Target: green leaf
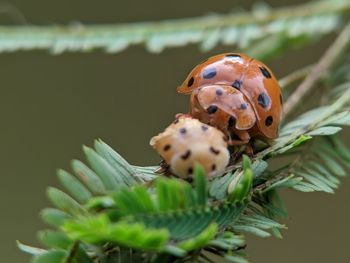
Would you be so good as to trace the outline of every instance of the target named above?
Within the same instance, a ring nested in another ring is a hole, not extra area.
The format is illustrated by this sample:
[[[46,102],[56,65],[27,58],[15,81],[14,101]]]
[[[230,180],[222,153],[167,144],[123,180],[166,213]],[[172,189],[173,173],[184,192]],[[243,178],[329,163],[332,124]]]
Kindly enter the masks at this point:
[[[253,234],[259,237],[266,238],[266,237],[270,237],[271,235],[270,233],[261,229],[256,227],[250,226],[236,225],[238,226],[234,226],[234,230],[240,233],[244,232]]]
[[[16,243],[17,243],[17,247],[22,251],[24,252],[35,256],[35,255],[39,255],[45,253],[46,251],[46,250],[39,248],[26,245],[17,240]]]
[[[197,201],[197,205],[201,206],[205,206],[207,203],[207,197],[208,193],[206,177],[203,167],[199,165],[196,165],[194,171],[194,180],[196,193]]]
[[[60,210],[52,208],[46,208],[41,211],[40,215],[44,222],[50,225],[57,227],[59,227],[63,225],[64,221],[71,218],[71,216],[64,212]]]
[[[314,185],[310,183],[305,182],[301,182],[297,184],[298,185],[293,186],[293,189],[303,192],[308,192],[321,191],[323,190]]]
[[[301,181],[302,181],[302,178],[300,177],[295,178],[294,175],[291,175],[289,176],[278,181],[277,181],[264,189],[262,192],[263,193],[265,193],[272,190],[275,190],[279,188],[290,188],[297,184]]]
[[[346,176],[347,173],[345,171],[342,167],[342,166],[338,164],[335,160],[328,155],[322,152],[318,152],[317,154],[326,165],[331,172],[336,175],[340,177]]]
[[[260,159],[256,159],[252,164],[251,168],[253,172],[254,178],[256,178],[262,175],[267,168],[268,167],[268,163],[265,161]]]
[[[101,140],[97,140],[96,142],[95,140],[95,148],[98,154],[104,158],[111,166],[115,171],[122,179],[123,180],[125,185],[131,186],[132,185],[136,182],[133,176],[137,173],[136,172],[130,164],[115,151],[108,145]]]
[[[90,191],[96,195],[104,194],[106,193],[106,189],[101,179],[89,168],[86,165],[81,162],[77,160],[73,160],[71,165],[73,170],[83,183],[88,187]]]
[[[341,157],[344,161],[349,163],[350,161],[350,151],[348,147],[346,147],[344,143],[339,139],[335,137],[332,137],[332,142],[334,145],[333,149],[338,153],[339,157]]]
[[[86,213],[86,211],[81,205],[68,195],[65,193],[55,188],[51,187],[49,187],[47,193],[48,197],[53,204],[58,208],[67,213],[73,216],[77,216],[82,215]]]
[[[350,111],[348,110],[346,111],[345,111],[335,114],[326,120],[322,122],[321,122],[319,126],[323,126],[330,125],[330,124],[336,126],[340,125],[338,126],[350,125]]]
[[[236,255],[225,255],[225,259],[229,261],[229,262],[238,263],[249,263],[249,261],[242,256]]]
[[[83,206],[88,210],[94,210],[99,211],[112,208],[115,208],[115,203],[113,199],[109,196],[97,196],[99,197],[94,197],[89,199],[89,201]]]
[[[92,195],[91,194],[77,179],[67,172],[63,170],[59,170],[57,174],[59,179],[61,183],[76,200],[81,203],[86,203]]]
[[[312,131],[307,133],[307,135],[314,136],[319,136],[332,135],[338,132],[343,129],[341,127],[329,126],[325,126],[316,129]]]
[[[106,160],[104,159],[93,150],[91,148],[85,147],[84,146],[84,151],[89,163],[93,169],[103,182],[104,186],[107,190],[113,190],[118,188],[119,187],[124,185],[124,182]]]
[[[40,231],[38,234],[39,239],[42,243],[48,247],[55,248],[68,249],[73,243],[64,233],[50,230],[46,230],[44,231]]]
[[[236,250],[237,248],[241,248],[245,246],[246,244],[244,238],[244,236],[235,234],[231,231],[227,231],[220,234],[214,239],[209,242],[209,245],[212,246],[225,250]]]
[[[238,170],[233,171],[235,172],[230,172],[225,175],[221,177],[216,178],[209,182],[209,190],[210,196],[211,196],[218,200],[224,199],[226,197],[228,190],[229,183],[232,182],[234,178],[236,178],[240,171]]]
[[[253,172],[251,168],[251,164],[250,159],[246,156],[244,154],[243,159],[243,170],[241,174],[237,175],[239,177],[234,181],[232,181],[229,187],[229,194],[228,199],[230,202],[234,202],[236,200],[242,200],[247,197],[249,196],[252,186],[253,176]]]
[[[281,148],[273,152],[273,155],[277,155],[285,153],[290,150],[299,146],[312,138],[310,135],[301,135],[293,141],[291,143],[287,144]]]
[[[41,254],[35,257],[33,261],[33,263],[64,263],[66,258],[68,255],[66,251],[58,250],[53,250]]]
[[[166,229],[169,231],[172,238],[178,240],[182,240],[196,236],[212,223],[216,223],[220,230],[235,222],[246,206],[248,201],[246,199],[242,202],[239,202],[209,206],[196,209],[192,209],[149,214],[145,215],[140,215],[134,218],[139,222],[144,222],[145,226],[151,228]]]
[[[163,250],[162,251],[162,252],[167,253],[173,255],[177,257],[184,257],[187,253],[186,251],[174,245],[169,245],[165,246]]]
[[[63,227],[63,229],[70,238],[74,240],[80,240],[84,242],[96,244],[103,242],[110,242],[133,248],[158,251],[163,249],[169,237],[168,231],[164,229],[150,229],[145,227],[139,223],[129,223],[121,221],[113,223],[104,215],[101,215],[92,217],[82,218],[78,220],[67,221]]]
[[[177,244],[177,246],[186,251],[190,251],[201,248],[208,244],[209,241],[212,240],[217,232],[217,226],[214,222],[213,224],[211,224],[197,236],[190,239],[188,239]]]

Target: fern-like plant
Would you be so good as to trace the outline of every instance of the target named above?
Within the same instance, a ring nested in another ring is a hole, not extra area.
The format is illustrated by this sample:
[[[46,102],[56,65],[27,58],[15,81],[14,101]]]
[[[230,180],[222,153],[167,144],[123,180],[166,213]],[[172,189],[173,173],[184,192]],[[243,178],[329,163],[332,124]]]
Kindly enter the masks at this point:
[[[232,262],[247,262],[244,252],[245,244],[244,233],[252,233],[263,238],[271,235],[281,237],[281,230],[286,227],[277,221],[288,214],[278,193],[281,189],[288,188],[304,192],[322,191],[331,194],[340,185],[340,178],[346,175],[346,169],[350,167],[350,151],[341,140],[337,133],[345,126],[350,126],[350,79],[348,58],[340,55],[348,48],[350,41],[350,24],[345,26],[338,38],[316,65],[293,73],[282,80],[285,96],[292,94],[286,102],[286,117],[280,131],[280,137],[270,144],[254,144],[256,154],[250,158],[245,156],[227,169],[221,176],[209,181],[200,166],[195,168],[193,184],[174,178],[169,178],[155,173],[158,166],[141,167],[130,164],[102,140],[96,140],[93,148],[84,147],[87,165],[77,159],[71,162],[72,172],[58,170],[58,177],[64,189],[48,188],[47,195],[54,207],[42,210],[41,218],[53,228],[39,232],[39,239],[46,248],[38,248],[18,243],[20,249],[33,255],[33,263],[97,263],[128,262],[213,262],[212,253]],[[317,82],[332,88],[319,106],[290,118],[296,107],[315,86]],[[184,30],[182,43],[187,43],[189,34],[184,31],[193,29],[185,27],[187,21],[162,24],[158,41],[146,39],[151,43],[166,46],[164,34],[171,34],[177,30]],[[231,30],[227,24],[217,25],[218,21],[227,21],[221,17],[215,17],[212,22],[218,28],[209,28],[209,36],[200,38],[195,42],[206,41],[204,46],[209,47],[224,35],[222,31]],[[267,18],[261,20],[269,24],[268,28],[283,28],[281,11],[267,11]],[[282,167],[272,168],[268,160],[277,160],[288,155],[290,161]],[[328,16],[326,0],[309,6]],[[348,1],[337,0],[335,6],[340,10],[349,9]],[[288,37],[282,29],[274,36]],[[304,22],[309,13],[302,13],[299,19]],[[291,89],[299,79],[303,81],[295,90]],[[248,26],[243,14],[240,26]],[[130,35],[124,35],[130,45]],[[292,23],[288,16],[284,22]],[[116,27],[115,32],[120,34],[120,28]],[[0,40],[0,50],[5,48]],[[141,37],[139,42],[147,41]],[[260,56],[268,54],[261,51]],[[167,31],[167,26],[174,29]]]

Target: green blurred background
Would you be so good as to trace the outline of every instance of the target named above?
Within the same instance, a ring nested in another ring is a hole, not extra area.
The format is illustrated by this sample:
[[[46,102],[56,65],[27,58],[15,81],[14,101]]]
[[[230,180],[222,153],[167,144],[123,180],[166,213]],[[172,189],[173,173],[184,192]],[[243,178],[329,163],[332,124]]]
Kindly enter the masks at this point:
[[[160,54],[150,54],[141,46],[133,47],[122,53],[112,55],[97,51],[92,53],[68,53],[58,56],[51,55],[46,52],[24,52],[9,54],[0,54],[1,84],[0,107],[1,131],[1,182],[0,186],[1,230],[0,240],[1,262],[28,262],[29,257],[16,248],[15,240],[19,239],[25,243],[36,244],[36,232],[44,227],[37,216],[40,209],[49,205],[45,196],[45,190],[48,185],[59,186],[54,173],[58,167],[68,169],[70,160],[74,158],[82,159],[81,144],[92,145],[94,138],[102,138],[132,163],[142,165],[154,165],[160,160],[148,144],[150,137],[162,130],[173,118],[174,114],[187,111],[188,97],[177,95],[175,89],[195,64],[214,53],[233,51],[230,46],[220,46],[209,53],[202,53],[194,46],[169,49]],[[284,232],[284,240],[249,238],[248,251],[252,262],[350,262],[348,237],[350,233],[350,218],[349,199],[350,179],[346,178],[336,196],[319,193],[307,194],[289,191],[283,193],[291,217],[287,222],[289,230]],[[254,1],[163,1],[159,0],[149,1],[18,1],[0,5],[0,11],[5,11],[14,6],[31,24],[65,24],[75,21],[86,23],[110,23],[168,19],[203,15],[214,12],[226,13],[238,7],[249,7]],[[293,51],[268,63],[278,77],[283,76],[294,69],[316,61],[335,36],[329,36],[306,48]],[[0,23],[5,24],[17,24],[22,21],[12,11],[10,16],[8,12],[0,13]],[[304,1],[276,1],[268,1],[273,7],[299,3]],[[347,130],[342,133],[350,141]]]

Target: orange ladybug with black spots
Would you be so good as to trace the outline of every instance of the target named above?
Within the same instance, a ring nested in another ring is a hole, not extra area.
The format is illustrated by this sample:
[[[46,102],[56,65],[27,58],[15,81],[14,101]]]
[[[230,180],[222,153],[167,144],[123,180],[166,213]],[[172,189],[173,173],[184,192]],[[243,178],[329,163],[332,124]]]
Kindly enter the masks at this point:
[[[252,137],[260,137],[270,139],[275,139],[278,135],[278,129],[282,113],[282,105],[283,103],[281,90],[277,80],[270,69],[263,63],[246,55],[237,53],[225,53],[211,57],[194,68],[185,80],[182,85],[177,88],[177,92],[183,94],[191,94],[190,107],[190,115],[205,123],[216,127],[223,131],[230,139],[231,145],[243,144],[248,143]]]

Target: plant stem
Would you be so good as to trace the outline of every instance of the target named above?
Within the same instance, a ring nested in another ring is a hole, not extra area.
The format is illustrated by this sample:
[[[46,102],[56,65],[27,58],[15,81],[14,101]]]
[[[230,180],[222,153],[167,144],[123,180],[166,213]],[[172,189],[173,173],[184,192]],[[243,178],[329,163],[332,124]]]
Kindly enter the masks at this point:
[[[289,98],[284,106],[284,115],[286,116],[291,113],[294,109],[303,99],[307,95],[316,87],[316,83],[324,76],[335,62],[343,53],[349,44],[350,42],[350,23],[348,23],[338,37],[325,53],[323,57],[319,61],[313,68],[310,73],[306,78]]]
[[[282,89],[284,90],[292,84],[304,78],[310,73],[312,68],[315,65],[311,64],[313,65],[308,65],[302,68],[296,70],[284,77],[280,79],[279,78],[279,83]]]
[[[188,38],[187,43],[193,43],[201,41],[205,31],[221,29],[226,27],[235,28],[240,26],[253,25],[261,25],[278,20],[283,20],[320,15],[332,15],[338,13],[347,13],[350,9],[350,2],[343,0],[335,1],[319,1],[293,6],[274,9],[258,13],[253,11],[244,13],[232,13],[224,15],[212,15],[195,18],[168,20],[157,22],[147,22],[104,25],[86,25],[78,24],[66,26],[0,26],[0,52],[9,52],[18,50],[49,49],[57,53],[67,50],[72,51],[89,51],[94,48],[104,48],[110,52],[116,52],[124,49],[131,44],[137,44],[149,41],[153,37],[163,35],[166,37],[173,37],[175,33]]]

